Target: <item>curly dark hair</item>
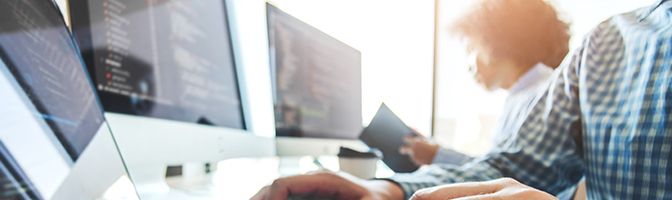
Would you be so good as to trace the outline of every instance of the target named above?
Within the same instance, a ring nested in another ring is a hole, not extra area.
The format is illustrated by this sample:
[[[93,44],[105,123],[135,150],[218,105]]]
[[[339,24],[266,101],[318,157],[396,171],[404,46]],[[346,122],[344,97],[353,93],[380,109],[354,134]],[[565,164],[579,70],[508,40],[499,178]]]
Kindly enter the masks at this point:
[[[530,67],[539,62],[555,69],[563,60],[569,50],[569,24],[560,19],[555,9],[544,0],[479,0],[473,7],[455,21],[450,27],[450,32],[464,39],[478,41],[491,51],[492,55],[498,58],[506,58],[525,66]]]

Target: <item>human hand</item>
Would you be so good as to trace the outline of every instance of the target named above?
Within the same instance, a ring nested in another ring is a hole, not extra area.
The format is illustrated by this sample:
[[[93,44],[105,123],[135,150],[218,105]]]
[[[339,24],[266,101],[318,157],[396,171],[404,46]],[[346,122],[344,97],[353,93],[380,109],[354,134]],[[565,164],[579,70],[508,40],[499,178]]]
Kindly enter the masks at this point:
[[[404,138],[404,145],[399,149],[399,153],[410,156],[411,160],[418,166],[423,165],[427,165],[432,163],[440,147],[438,144],[422,136],[417,136],[409,135]]]
[[[558,199],[549,194],[525,185],[511,178],[501,178],[496,180],[481,182],[472,182],[453,184],[423,189],[416,192],[410,200],[448,199],[471,200],[489,200],[493,199],[502,200],[532,199],[539,200],[554,200]]]
[[[298,196],[312,199],[317,198],[338,199],[349,200],[353,199],[366,200],[393,199],[403,199],[403,193],[397,185],[387,181],[379,180],[368,181],[351,176],[347,174],[338,174],[331,172],[317,172],[305,175],[300,175],[276,179],[272,184],[261,189],[251,200],[285,200],[291,196]]]

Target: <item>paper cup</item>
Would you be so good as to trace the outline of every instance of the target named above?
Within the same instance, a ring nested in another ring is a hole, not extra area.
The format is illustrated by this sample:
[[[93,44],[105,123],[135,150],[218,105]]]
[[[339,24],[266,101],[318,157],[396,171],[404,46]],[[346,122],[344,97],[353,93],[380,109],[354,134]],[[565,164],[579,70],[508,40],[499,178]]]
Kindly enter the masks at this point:
[[[377,158],[346,158],[340,157],[339,162],[340,170],[342,171],[363,179],[370,179],[375,177],[378,161],[381,159]]]

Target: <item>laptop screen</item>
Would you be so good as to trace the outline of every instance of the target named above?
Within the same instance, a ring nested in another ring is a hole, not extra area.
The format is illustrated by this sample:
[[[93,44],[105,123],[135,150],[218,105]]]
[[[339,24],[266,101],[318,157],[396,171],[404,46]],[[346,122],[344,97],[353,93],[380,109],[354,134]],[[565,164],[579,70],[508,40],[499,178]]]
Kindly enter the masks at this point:
[[[62,19],[60,15],[49,0],[28,1],[6,0],[0,2],[0,19],[0,53],[8,68],[26,93],[30,101],[34,103],[37,113],[33,113],[42,118],[54,133],[56,138],[62,143],[69,156],[74,160],[82,153],[104,120],[102,114],[85,73],[84,68]]]
[[[127,177],[124,164],[103,117],[101,107],[93,90],[75,44],[55,4],[49,0],[2,0],[0,4],[0,38],[0,111],[0,182],[0,199],[96,199],[105,195],[109,189],[123,182],[131,188],[124,193],[132,199],[135,195],[132,185]]]

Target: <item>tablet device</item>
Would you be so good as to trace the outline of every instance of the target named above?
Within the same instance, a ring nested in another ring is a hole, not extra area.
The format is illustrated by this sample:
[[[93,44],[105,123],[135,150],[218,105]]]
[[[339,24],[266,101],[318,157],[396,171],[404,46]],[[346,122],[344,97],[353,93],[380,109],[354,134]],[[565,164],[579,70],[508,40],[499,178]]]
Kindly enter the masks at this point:
[[[371,148],[376,148],[382,151],[383,155],[383,162],[395,172],[399,173],[412,172],[419,168],[413,163],[408,155],[399,154],[399,148],[404,144],[403,139],[405,136],[414,134],[412,130],[404,124],[402,120],[397,116],[383,103],[370,123],[368,127],[365,128],[360,136],[360,139]]]

